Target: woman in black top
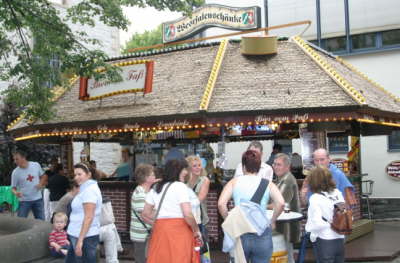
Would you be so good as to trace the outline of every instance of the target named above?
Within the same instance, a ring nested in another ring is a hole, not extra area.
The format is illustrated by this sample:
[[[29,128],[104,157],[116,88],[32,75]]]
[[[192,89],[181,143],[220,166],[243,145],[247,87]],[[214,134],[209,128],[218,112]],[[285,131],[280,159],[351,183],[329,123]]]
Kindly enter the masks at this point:
[[[66,194],[70,184],[68,178],[65,176],[64,171],[62,164],[57,164],[53,171],[54,173],[50,178],[49,176],[47,188],[49,189],[50,193],[49,200],[50,198],[50,215],[52,215],[56,206],[57,206],[58,200]]]

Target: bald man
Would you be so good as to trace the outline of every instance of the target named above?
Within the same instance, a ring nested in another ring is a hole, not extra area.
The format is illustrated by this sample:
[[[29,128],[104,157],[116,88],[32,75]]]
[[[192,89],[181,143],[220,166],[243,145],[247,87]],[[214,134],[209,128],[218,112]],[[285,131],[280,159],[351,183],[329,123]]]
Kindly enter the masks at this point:
[[[320,148],[315,150],[313,154],[313,161],[316,166],[323,166],[328,168],[331,173],[337,189],[340,190],[347,203],[352,206],[356,204],[354,196],[354,186],[350,182],[344,173],[334,165],[330,163],[330,159],[329,154],[326,149]],[[312,193],[309,189],[307,179],[305,179],[300,193],[301,200],[304,205],[308,204],[308,200]]]

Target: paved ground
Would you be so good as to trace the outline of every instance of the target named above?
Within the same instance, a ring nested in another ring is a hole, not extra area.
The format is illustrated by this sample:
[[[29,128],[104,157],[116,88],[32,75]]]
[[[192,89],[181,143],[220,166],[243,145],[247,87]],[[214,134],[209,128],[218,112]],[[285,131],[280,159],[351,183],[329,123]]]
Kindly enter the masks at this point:
[[[392,261],[370,261],[358,262],[361,263],[400,263],[400,257]],[[44,263],[62,263],[65,261],[61,260],[54,260],[50,261],[41,261]],[[132,260],[119,260],[119,263],[134,263],[134,261]],[[224,263],[229,261],[211,261],[214,263]],[[103,259],[102,259],[98,262],[101,263],[105,263],[107,262]]]
[[[346,254],[354,255],[355,253],[359,253],[361,255],[371,256],[375,253],[379,257],[369,261],[361,261],[357,260],[357,262],[364,263],[400,263],[400,221],[390,221],[388,222],[378,222],[376,223],[374,232],[350,242],[346,246]],[[228,263],[228,256],[220,251],[212,251],[211,255],[213,263]],[[60,263],[65,262],[61,259],[54,259],[48,258],[46,259],[33,262],[36,263]],[[124,255],[129,257],[126,259],[120,259],[120,263],[134,262],[131,255]],[[380,260],[379,256],[386,255],[385,261]],[[104,258],[101,258],[99,262],[104,263],[106,262]],[[312,258],[307,261],[312,263]],[[126,245],[130,248],[129,244]],[[350,260],[345,262],[351,262]]]
[[[347,262],[355,262],[356,257],[362,258],[363,257],[370,257],[370,261],[366,260],[358,259],[358,263],[400,263],[400,221],[392,221],[388,222],[377,222],[375,226],[375,231],[369,234],[352,241],[346,244],[346,255],[351,255],[352,260]],[[228,259],[226,255],[220,251],[212,251],[212,263],[228,263]],[[132,262],[132,260],[120,260],[120,263]],[[386,258],[386,261],[379,260],[379,257]],[[313,262],[311,259],[307,262]],[[105,262],[103,259],[101,262]]]
[[[228,263],[228,260],[225,254],[219,251],[212,251],[213,258],[212,262],[215,263]],[[397,258],[391,261],[363,261],[357,263],[400,263],[400,257],[397,257]],[[33,262],[34,263],[62,263],[65,261],[61,259],[44,259],[46,260],[41,260]],[[134,260],[125,260],[121,259],[120,261],[119,259],[119,263],[134,263]],[[99,262],[100,263],[106,263],[105,259],[101,258]]]

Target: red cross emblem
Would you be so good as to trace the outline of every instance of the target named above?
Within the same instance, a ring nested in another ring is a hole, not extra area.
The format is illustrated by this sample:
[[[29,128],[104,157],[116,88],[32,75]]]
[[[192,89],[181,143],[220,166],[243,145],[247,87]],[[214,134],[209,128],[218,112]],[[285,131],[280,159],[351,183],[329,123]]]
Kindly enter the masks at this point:
[[[32,180],[35,178],[33,176],[29,174],[26,180],[32,182]]]

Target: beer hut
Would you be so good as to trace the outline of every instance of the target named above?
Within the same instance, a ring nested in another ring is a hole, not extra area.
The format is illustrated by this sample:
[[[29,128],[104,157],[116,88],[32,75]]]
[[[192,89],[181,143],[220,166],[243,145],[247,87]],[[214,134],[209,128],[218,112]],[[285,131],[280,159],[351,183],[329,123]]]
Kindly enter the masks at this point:
[[[218,42],[197,42],[145,51],[141,51],[110,59],[109,63],[121,66],[123,81],[119,83],[99,82],[89,78],[71,78],[71,89],[60,87],[54,88],[56,117],[46,122],[39,121],[31,123],[22,115],[8,127],[16,140],[29,140],[33,142],[59,144],[63,160],[71,167],[76,160],[72,160],[72,141],[83,141],[88,145],[92,142],[119,142],[123,144],[134,144],[139,140],[145,143],[162,143],[168,137],[174,136],[175,141],[195,145],[202,141],[210,142],[272,139],[277,138],[297,138],[303,136],[305,132],[314,134],[312,144],[316,147],[324,146],[326,131],[334,130],[353,136],[348,175],[360,194],[359,141],[360,136],[387,134],[400,127],[400,100],[341,58],[321,50],[298,36],[277,41],[276,37],[265,36],[253,37],[236,40],[224,39]],[[133,182],[101,182],[102,193],[113,201],[118,230],[122,233],[129,233],[130,211],[130,195],[134,187]],[[208,196],[209,230],[211,242],[220,242],[219,223],[216,200],[221,187],[216,179]],[[359,207],[354,214],[357,219],[361,217]],[[307,163],[307,153],[303,153],[303,159]]]

